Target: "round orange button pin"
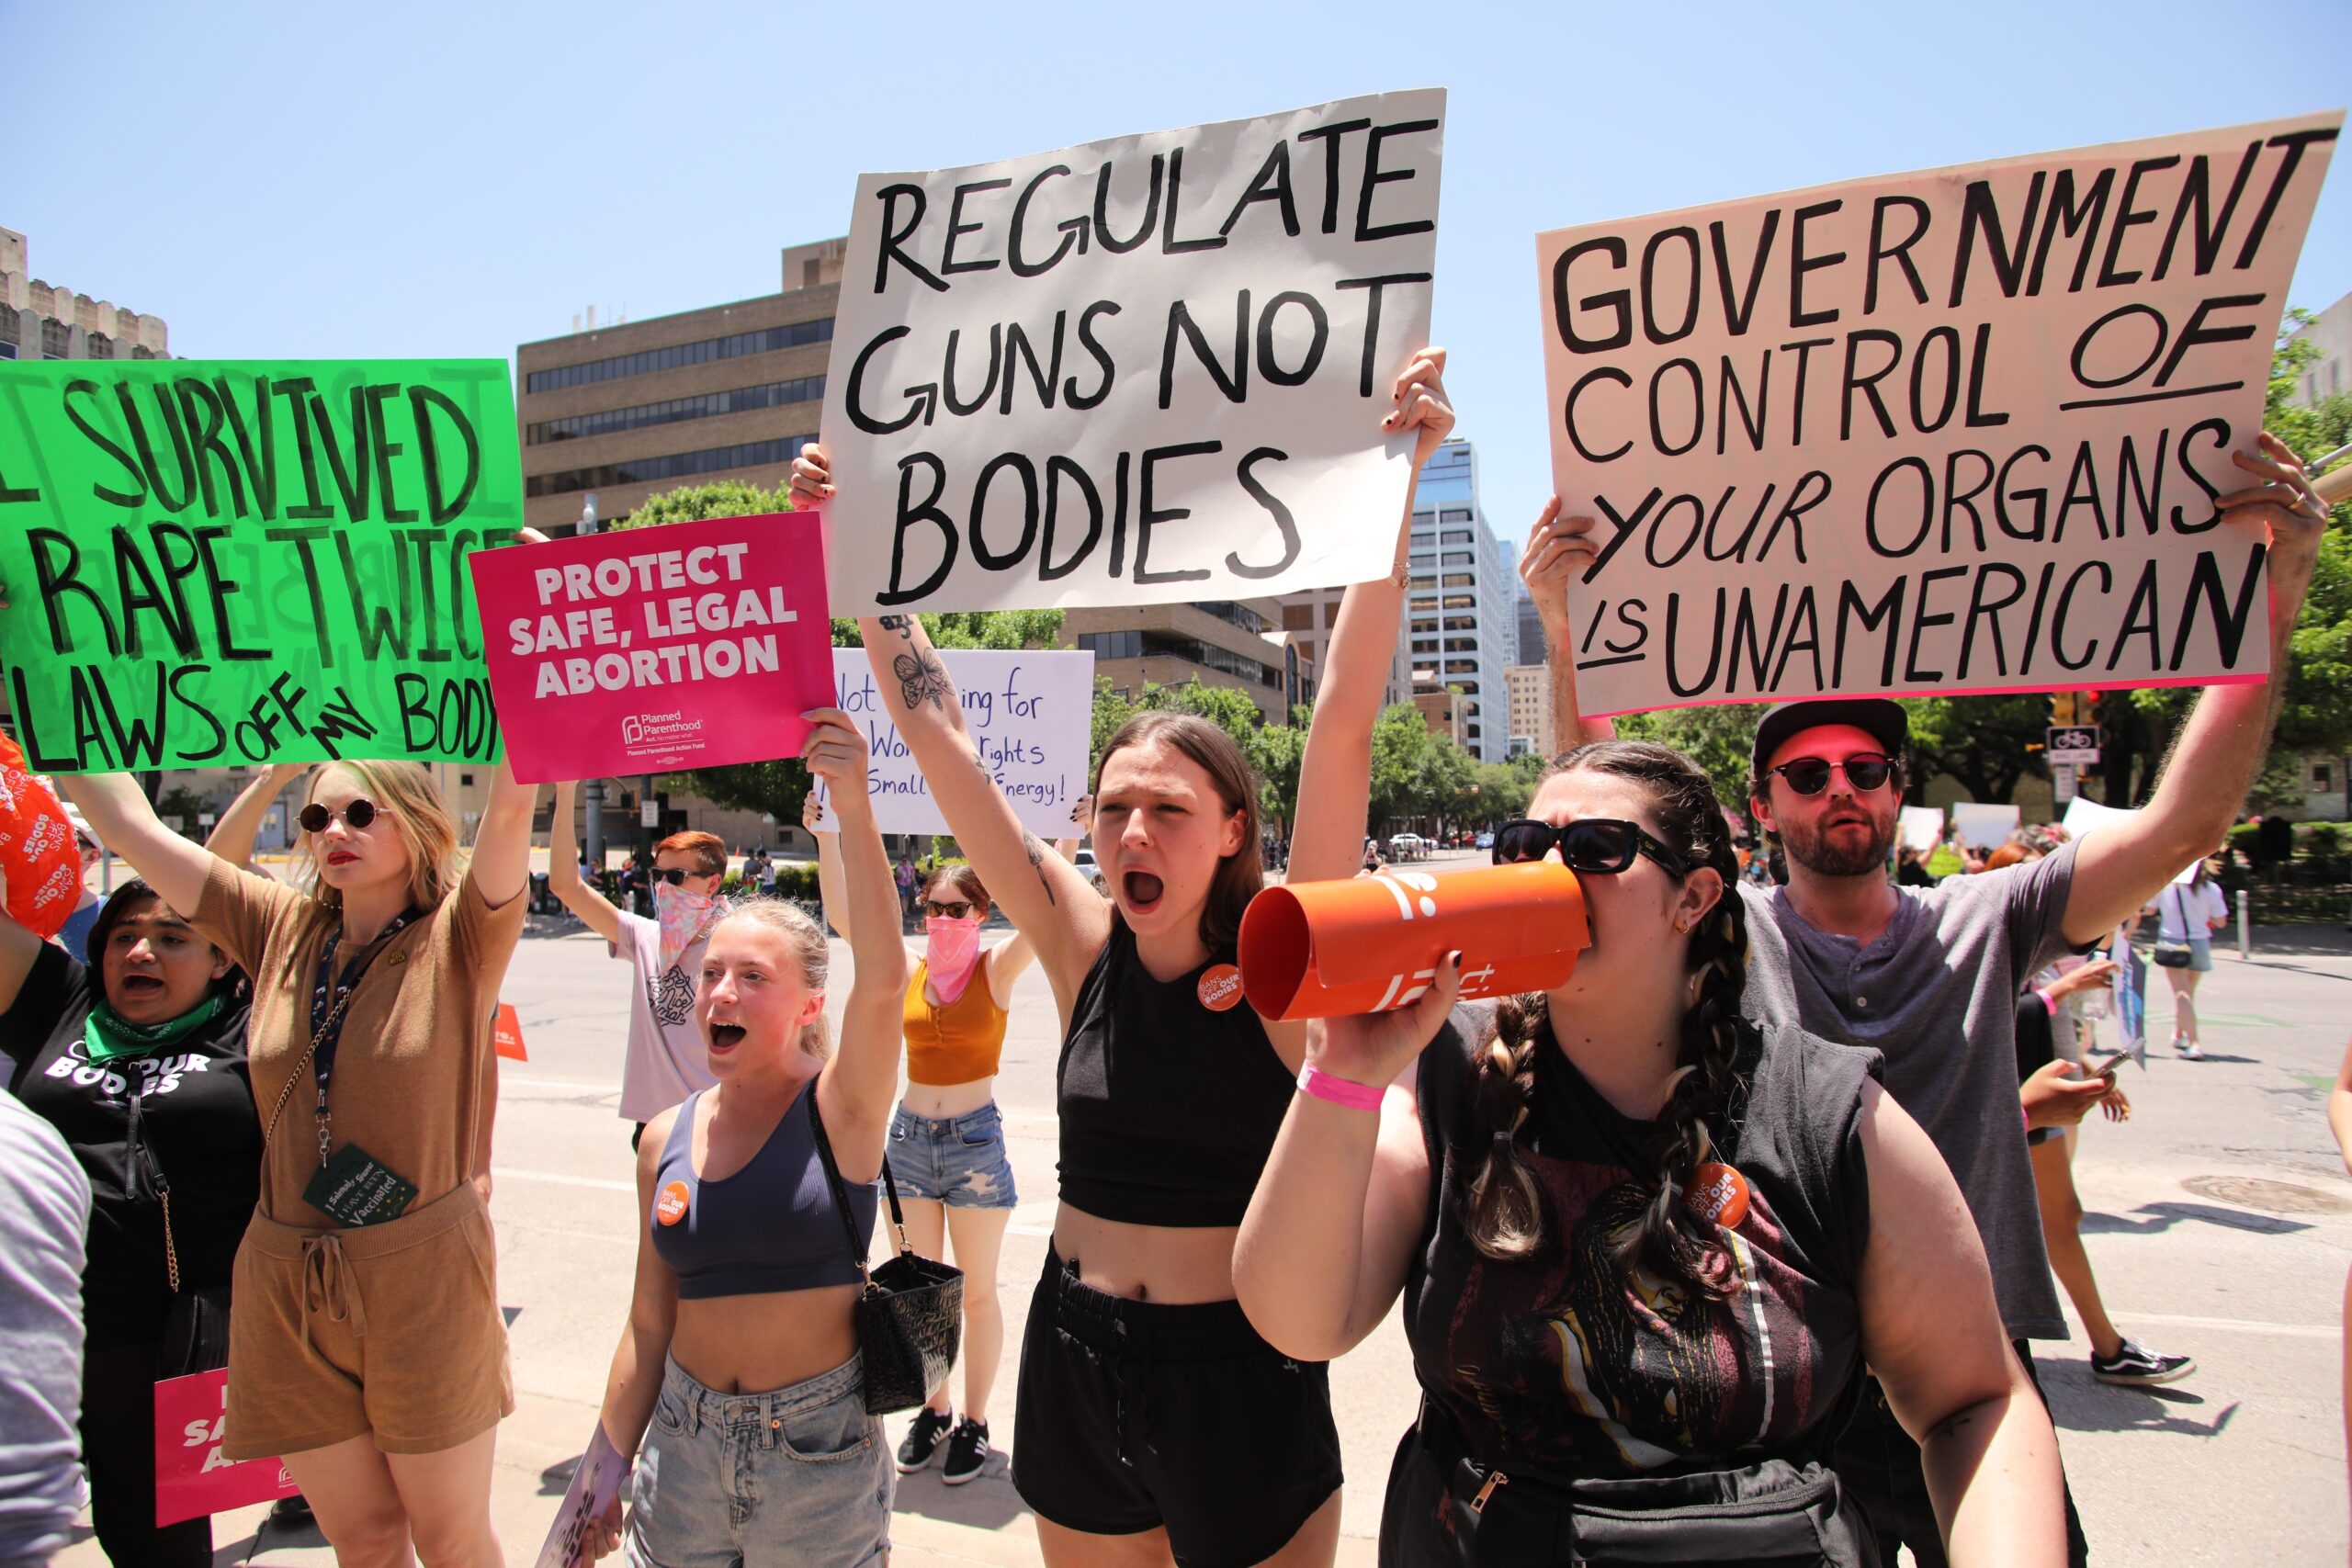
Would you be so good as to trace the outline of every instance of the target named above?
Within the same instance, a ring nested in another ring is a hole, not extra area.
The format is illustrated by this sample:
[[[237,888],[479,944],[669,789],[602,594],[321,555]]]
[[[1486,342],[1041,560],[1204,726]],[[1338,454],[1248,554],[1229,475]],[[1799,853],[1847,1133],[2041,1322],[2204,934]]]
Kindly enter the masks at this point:
[[[672,1181],[662,1188],[657,1198],[654,1207],[655,1218],[664,1226],[674,1225],[685,1216],[688,1206],[688,1190],[683,1181]]]
[[[1218,964],[1205,970],[1198,982],[1197,992],[1201,1003],[1212,1010],[1222,1011],[1232,1010],[1242,999],[1243,992],[1239,969],[1232,964]]]

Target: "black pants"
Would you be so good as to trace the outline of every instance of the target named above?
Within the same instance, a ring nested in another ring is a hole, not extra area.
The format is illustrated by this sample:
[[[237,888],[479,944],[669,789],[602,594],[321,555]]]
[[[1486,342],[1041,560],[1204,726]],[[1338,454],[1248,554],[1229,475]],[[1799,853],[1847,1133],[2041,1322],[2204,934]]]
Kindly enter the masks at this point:
[[[203,1517],[160,1528],[155,1523],[153,1392],[159,1345],[150,1343],[85,1348],[80,1434],[91,1485],[95,1530],[107,1557],[119,1568],[209,1568],[213,1560],[211,1520]]]
[[[1854,1418],[1837,1446],[1833,1461],[1844,1491],[1859,1505],[1876,1536],[1881,1568],[1896,1568],[1898,1548],[1908,1544],[1918,1568],[1948,1568],[1941,1535],[1925,1481],[1921,1450],[1895,1419],[1876,1379],[1869,1379]],[[2083,1568],[2087,1562],[2087,1545],[2069,1487],[2064,1497],[2070,1568]],[[2012,1345],[2038,1394],[2041,1393],[2029,1341],[2018,1340]]]

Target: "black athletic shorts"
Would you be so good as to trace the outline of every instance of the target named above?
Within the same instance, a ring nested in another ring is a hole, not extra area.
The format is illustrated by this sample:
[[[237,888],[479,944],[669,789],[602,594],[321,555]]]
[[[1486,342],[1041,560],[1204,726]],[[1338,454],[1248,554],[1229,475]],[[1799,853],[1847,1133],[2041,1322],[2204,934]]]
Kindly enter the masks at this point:
[[[1012,1473],[1019,1495],[1038,1516],[1069,1529],[1102,1535],[1130,1535],[1164,1525],[1181,1568],[1245,1568],[1278,1551],[1341,1485],[1341,1462],[1325,1364],[1289,1360],[1259,1337],[1236,1302],[1171,1306],[1127,1300],[1091,1289],[1050,1249],[1028,1315],[1020,1371]]]

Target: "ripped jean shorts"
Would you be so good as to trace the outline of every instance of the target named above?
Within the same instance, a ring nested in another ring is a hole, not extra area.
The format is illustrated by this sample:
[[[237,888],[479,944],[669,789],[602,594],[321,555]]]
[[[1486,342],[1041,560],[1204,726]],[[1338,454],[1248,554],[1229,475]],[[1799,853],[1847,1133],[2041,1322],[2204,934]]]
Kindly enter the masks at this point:
[[[887,1154],[901,1197],[927,1200],[953,1207],[1012,1209],[1017,1197],[1000,1111],[993,1101],[975,1111],[956,1118],[937,1119],[913,1116],[901,1105],[890,1124]]]

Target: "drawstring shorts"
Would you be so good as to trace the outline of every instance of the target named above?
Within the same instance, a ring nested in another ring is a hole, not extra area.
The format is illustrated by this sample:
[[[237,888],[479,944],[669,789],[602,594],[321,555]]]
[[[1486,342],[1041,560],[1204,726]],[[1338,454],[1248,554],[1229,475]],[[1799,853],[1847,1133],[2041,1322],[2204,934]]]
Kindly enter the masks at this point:
[[[1283,1547],[1341,1484],[1340,1455],[1325,1365],[1286,1359],[1257,1335],[1236,1302],[1170,1305],[1115,1297],[1080,1283],[1077,1269],[1050,1250],[1027,1319],[1018,1391],[1012,1479],[1023,1500],[1040,1516],[1069,1529],[1105,1535],[1133,1534],[1164,1525],[1181,1568],[1237,1568],[1261,1562]]]
[[[223,1457],[240,1461],[302,1452],[366,1435],[387,1453],[428,1453],[452,1448],[493,1427],[514,1408],[505,1331],[496,1297],[494,1241],[487,1211],[476,1187],[465,1182],[440,1199],[380,1225],[323,1230],[286,1225],[255,1213],[235,1258]]]

